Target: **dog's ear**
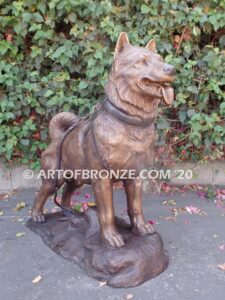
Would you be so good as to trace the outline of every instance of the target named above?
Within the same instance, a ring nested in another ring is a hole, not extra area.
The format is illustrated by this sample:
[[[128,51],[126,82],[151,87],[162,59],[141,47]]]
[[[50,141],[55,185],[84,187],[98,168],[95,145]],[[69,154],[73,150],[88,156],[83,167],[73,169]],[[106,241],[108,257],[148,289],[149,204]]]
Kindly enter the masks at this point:
[[[117,55],[122,52],[127,45],[131,45],[130,44],[127,34],[125,32],[121,32],[117,41],[117,42],[114,54],[114,59],[116,59]]]
[[[154,39],[152,39],[147,43],[146,48],[151,51],[156,53],[157,51],[156,47],[156,43]]]

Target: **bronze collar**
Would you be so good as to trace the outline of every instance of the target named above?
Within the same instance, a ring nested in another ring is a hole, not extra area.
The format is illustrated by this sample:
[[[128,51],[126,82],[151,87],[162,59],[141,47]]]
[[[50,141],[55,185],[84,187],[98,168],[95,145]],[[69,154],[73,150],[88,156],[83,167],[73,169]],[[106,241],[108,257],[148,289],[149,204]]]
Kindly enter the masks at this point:
[[[143,120],[142,120],[136,117],[130,115],[125,111],[121,109],[116,106],[108,99],[107,100],[103,102],[102,107],[105,111],[111,115],[116,119],[125,124],[128,125],[139,127],[148,127],[154,123],[155,119],[156,118],[151,118],[153,117]]]

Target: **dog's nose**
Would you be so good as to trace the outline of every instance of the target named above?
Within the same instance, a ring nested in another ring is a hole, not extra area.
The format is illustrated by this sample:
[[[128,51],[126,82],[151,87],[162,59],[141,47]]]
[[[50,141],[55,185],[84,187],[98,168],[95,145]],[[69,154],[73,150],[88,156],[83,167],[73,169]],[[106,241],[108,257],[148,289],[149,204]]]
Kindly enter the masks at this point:
[[[174,66],[173,68],[173,66],[169,64],[165,64],[163,70],[167,75],[175,75],[176,74],[176,70]]]

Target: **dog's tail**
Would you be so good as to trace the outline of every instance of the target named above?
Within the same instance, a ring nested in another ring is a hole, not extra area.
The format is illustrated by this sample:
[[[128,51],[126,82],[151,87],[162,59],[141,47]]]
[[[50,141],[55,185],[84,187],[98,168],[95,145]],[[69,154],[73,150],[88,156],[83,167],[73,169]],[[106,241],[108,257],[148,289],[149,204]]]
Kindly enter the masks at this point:
[[[57,141],[68,128],[77,121],[77,117],[75,114],[68,112],[63,112],[56,114],[51,120],[49,124],[49,134],[51,141]]]

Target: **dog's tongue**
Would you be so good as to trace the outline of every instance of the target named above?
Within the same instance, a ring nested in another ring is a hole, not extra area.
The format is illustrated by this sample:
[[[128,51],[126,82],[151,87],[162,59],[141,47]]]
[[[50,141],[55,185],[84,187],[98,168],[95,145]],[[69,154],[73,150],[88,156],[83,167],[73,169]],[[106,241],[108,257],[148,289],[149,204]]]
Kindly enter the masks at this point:
[[[164,100],[165,101],[167,105],[171,105],[174,99],[174,89],[171,87],[167,86],[163,86],[162,88],[162,92]]]

